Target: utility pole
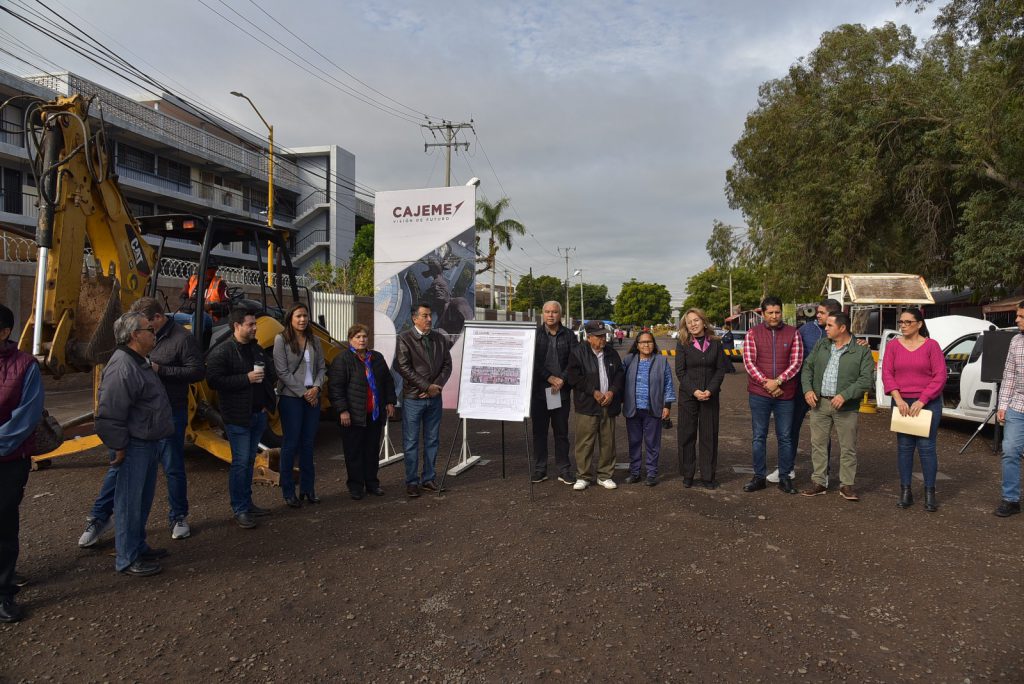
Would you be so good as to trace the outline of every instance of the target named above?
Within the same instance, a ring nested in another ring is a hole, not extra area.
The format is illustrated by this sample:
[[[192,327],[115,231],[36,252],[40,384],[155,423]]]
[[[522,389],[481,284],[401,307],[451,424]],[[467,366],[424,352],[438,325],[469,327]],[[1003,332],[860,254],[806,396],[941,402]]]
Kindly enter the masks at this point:
[[[511,277],[508,269],[504,269],[505,279],[505,309],[507,313],[510,308]]]
[[[571,249],[574,253],[576,249],[575,247],[556,247],[556,250],[560,253],[564,252],[564,257],[566,264],[566,277],[565,281],[566,285],[565,292],[566,301],[565,312],[565,317],[567,321],[571,320],[569,308],[569,285],[570,281],[569,270],[569,253]],[[581,319],[581,326],[583,322]]]
[[[467,123],[454,123],[442,120],[441,124],[421,124],[421,127],[430,131],[436,140],[440,132],[444,142],[434,143],[424,143],[424,152],[433,147],[446,147],[446,164],[445,187],[451,186],[451,160],[453,147],[457,150],[460,146],[468,152],[469,142],[458,142],[455,138],[458,132],[464,129],[472,129],[473,125],[472,119]]]

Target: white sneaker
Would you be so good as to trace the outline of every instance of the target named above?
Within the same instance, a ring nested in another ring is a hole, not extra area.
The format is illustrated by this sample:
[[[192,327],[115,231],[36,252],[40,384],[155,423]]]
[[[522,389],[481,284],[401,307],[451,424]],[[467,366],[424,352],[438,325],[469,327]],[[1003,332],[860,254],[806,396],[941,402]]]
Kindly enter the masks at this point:
[[[79,539],[78,544],[81,548],[91,547],[97,543],[103,534],[107,532],[113,525],[113,520],[111,518],[102,523],[90,517],[87,521],[87,527]]]
[[[777,467],[766,478],[768,482],[776,484],[779,482],[779,471]],[[795,469],[789,473],[789,478],[791,479],[795,478]]]
[[[617,488],[617,484],[611,479],[599,479],[598,484],[606,489],[612,490]]]
[[[587,488],[589,483],[586,479],[582,478],[578,478],[573,486],[573,490],[578,491],[582,491]]]
[[[172,530],[172,539],[178,540],[188,538],[190,535],[190,528],[186,520],[183,518],[175,521]]]

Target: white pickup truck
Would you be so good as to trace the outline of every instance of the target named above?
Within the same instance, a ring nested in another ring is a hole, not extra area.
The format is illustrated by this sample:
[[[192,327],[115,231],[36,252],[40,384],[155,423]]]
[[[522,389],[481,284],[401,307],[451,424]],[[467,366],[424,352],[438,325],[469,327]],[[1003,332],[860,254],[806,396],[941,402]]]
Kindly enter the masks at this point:
[[[978,342],[982,333],[998,329],[993,324],[984,320],[965,316],[951,315],[926,320],[930,336],[937,341],[944,353],[947,369],[947,380],[943,395],[943,416],[979,423],[985,419],[997,401],[996,384],[981,382],[981,369],[982,347]],[[886,346],[900,334],[896,331],[888,329],[883,332],[879,348],[878,370],[876,376],[876,401],[879,408],[891,408],[892,399],[884,393],[881,369]]]

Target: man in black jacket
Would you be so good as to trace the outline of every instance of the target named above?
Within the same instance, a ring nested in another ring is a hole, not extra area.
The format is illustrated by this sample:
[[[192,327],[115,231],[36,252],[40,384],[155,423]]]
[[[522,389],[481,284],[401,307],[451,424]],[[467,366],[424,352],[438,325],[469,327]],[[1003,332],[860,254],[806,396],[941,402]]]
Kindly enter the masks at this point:
[[[256,341],[256,318],[252,312],[244,308],[232,309],[229,319],[233,335],[210,351],[207,360],[207,381],[210,387],[219,393],[218,400],[227,438],[231,446],[232,458],[229,475],[229,490],[233,514],[239,526],[248,529],[257,526],[256,518],[270,514],[269,510],[254,505],[252,499],[252,483],[254,464],[259,442],[267,425],[268,414],[276,409],[276,396],[274,392],[276,377],[273,361],[267,357]]]
[[[132,305],[131,311],[144,315],[155,331],[156,345],[149,355],[150,364],[163,385],[171,405],[174,434],[160,442],[160,460],[167,482],[169,512],[168,516],[173,539],[184,539],[191,535],[186,518],[188,514],[187,485],[184,464],[184,441],[188,415],[188,389],[190,384],[201,381],[205,376],[205,367],[197,341],[191,334],[166,315],[160,303],[152,297],[142,297]],[[115,488],[118,468],[112,466],[107,472],[87,520],[87,525],[78,542],[81,548],[92,547],[112,524]]]
[[[402,402],[402,426],[407,495],[411,498],[418,497],[420,487],[429,491],[436,491],[435,468],[443,406],[441,392],[452,371],[452,362],[448,340],[431,327],[432,315],[430,307],[420,302],[412,311],[413,326],[398,335],[395,366],[403,379]],[[421,428],[423,433],[424,455],[422,474],[418,474],[419,464],[419,439]]]
[[[586,323],[587,343],[578,345],[571,355],[568,370],[568,382],[572,386],[576,413],[576,438],[575,453],[578,470],[574,490],[584,491],[590,483],[593,451],[596,441],[599,447],[599,458],[597,466],[597,483],[607,489],[617,489],[613,474],[615,462],[615,417],[620,413],[625,381],[625,375],[620,357],[614,349],[606,347],[606,332],[600,320]]]
[[[542,312],[543,320],[536,333],[530,415],[533,430],[534,456],[532,482],[539,483],[547,479],[548,445],[547,436],[549,424],[554,435],[555,459],[559,474],[558,481],[571,485],[577,482],[569,456],[569,438],[570,387],[567,381],[569,360],[572,352],[577,346],[575,335],[561,323],[562,311],[560,303],[556,301],[548,301],[543,306]],[[551,408],[552,403],[557,403],[557,407]]]

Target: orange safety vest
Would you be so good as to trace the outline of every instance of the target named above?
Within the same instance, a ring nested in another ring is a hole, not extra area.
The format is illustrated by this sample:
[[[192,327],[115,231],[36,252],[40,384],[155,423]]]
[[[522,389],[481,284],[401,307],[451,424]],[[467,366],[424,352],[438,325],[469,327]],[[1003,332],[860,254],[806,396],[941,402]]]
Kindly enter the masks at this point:
[[[221,302],[227,300],[222,296],[221,289],[223,285],[223,280],[215,274],[209,283],[205,294],[204,301],[208,304]],[[195,294],[195,291],[198,284],[198,274],[194,274],[189,278],[188,289],[188,298],[192,298]]]

